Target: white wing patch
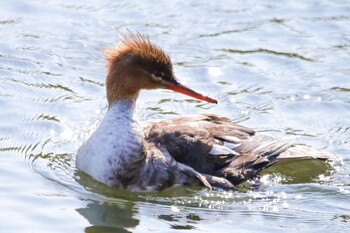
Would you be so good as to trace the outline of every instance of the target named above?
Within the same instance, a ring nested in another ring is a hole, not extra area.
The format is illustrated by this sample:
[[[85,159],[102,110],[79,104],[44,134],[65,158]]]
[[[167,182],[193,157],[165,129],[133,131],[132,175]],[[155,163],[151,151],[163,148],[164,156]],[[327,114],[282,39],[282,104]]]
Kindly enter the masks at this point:
[[[225,141],[223,146],[227,147],[228,148],[233,149],[241,145],[241,143],[237,143],[227,142]]]
[[[242,141],[242,140],[235,136],[232,136],[226,135],[222,137],[223,140],[234,143],[241,143]]]
[[[221,145],[214,144],[212,147],[212,148],[209,152],[210,155],[229,155],[227,154],[239,155],[238,153],[230,149],[225,146],[221,146]]]

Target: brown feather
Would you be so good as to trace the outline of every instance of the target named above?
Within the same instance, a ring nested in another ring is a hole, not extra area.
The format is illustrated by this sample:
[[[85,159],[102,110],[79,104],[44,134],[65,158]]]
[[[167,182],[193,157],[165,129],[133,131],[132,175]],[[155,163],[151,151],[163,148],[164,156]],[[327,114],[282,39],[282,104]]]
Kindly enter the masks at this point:
[[[109,71],[115,62],[124,54],[129,53],[137,55],[145,59],[151,59],[159,63],[165,63],[163,64],[171,63],[170,57],[160,48],[154,44],[149,40],[148,36],[142,35],[139,33],[130,33],[123,36],[121,44],[111,48],[105,49],[104,52],[107,62],[107,67]]]
[[[293,146],[294,140],[280,140],[264,135],[255,133],[255,131],[244,126],[230,122],[228,118],[213,114],[206,115],[184,116],[170,119],[150,121],[144,127],[145,138],[146,140],[163,146],[175,160],[192,168],[204,175],[212,186],[227,189],[231,188],[228,184],[235,185],[239,184],[248,179],[254,178],[260,171],[277,162],[280,154],[284,154],[283,158],[293,158],[288,151],[293,151],[299,146]],[[235,147],[231,149],[234,153],[212,155],[210,153],[214,145],[224,145],[224,143],[234,143]],[[319,159],[332,158],[324,153],[309,149],[310,155],[304,154],[301,156],[306,158],[310,157]]]

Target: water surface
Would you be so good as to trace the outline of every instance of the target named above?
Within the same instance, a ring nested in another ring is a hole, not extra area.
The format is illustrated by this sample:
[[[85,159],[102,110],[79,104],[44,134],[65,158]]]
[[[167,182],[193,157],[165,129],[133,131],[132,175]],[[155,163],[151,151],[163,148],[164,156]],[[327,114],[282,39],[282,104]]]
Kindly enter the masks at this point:
[[[350,140],[350,1],[344,1],[237,1],[173,1],[156,4],[152,1],[50,1],[2,1],[0,11],[0,226],[2,232],[178,232],[186,231],[203,232],[348,232],[350,228]],[[106,74],[102,50],[120,41],[120,33],[128,29],[146,33],[172,56],[177,77],[186,85],[220,100],[218,105],[206,104],[181,95],[164,91],[143,92],[138,101],[138,109],[141,119],[167,118],[178,115],[215,112],[270,135],[281,137],[298,137],[299,142],[336,154],[340,159],[330,164],[308,161],[282,165],[265,171],[260,181],[244,183],[238,192],[209,191],[190,187],[165,190],[160,193],[131,193],[119,191],[103,186],[75,169],[75,155],[79,146],[94,129],[106,111],[104,80]]]

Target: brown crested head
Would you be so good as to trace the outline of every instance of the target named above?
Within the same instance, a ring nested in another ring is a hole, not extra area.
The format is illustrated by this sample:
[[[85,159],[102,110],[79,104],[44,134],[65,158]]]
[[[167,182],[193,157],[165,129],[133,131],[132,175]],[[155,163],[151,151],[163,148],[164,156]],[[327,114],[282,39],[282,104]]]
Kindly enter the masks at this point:
[[[142,65],[148,65],[150,70],[154,66],[154,70],[156,68],[165,70],[172,71],[172,66],[170,57],[160,48],[154,44],[150,42],[149,38],[139,33],[130,33],[122,36],[121,44],[115,47],[111,48],[105,50],[105,54],[107,62],[107,68],[111,69],[116,62],[121,59],[130,58],[134,60],[134,62],[145,63]]]
[[[163,88],[168,89],[188,95],[203,100],[213,103],[217,101],[204,96],[178,83],[174,75],[171,60],[169,56],[164,51],[154,44],[150,42],[149,38],[138,33],[130,33],[127,35],[123,35],[122,43],[120,45],[105,50],[105,54],[107,62],[108,75],[106,81],[107,96],[109,103],[110,103],[116,100],[137,96],[141,89],[152,89]]]

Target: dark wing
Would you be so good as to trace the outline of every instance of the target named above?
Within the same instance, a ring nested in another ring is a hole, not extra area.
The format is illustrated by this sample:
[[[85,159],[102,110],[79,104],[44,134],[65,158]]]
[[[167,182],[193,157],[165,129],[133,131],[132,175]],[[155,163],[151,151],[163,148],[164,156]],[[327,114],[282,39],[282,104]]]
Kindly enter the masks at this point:
[[[189,166],[175,160],[169,153],[166,148],[159,144],[154,144],[153,142],[145,141],[144,146],[145,159],[142,167],[139,171],[137,175],[129,184],[128,189],[135,191],[155,191],[162,190],[166,188],[181,185],[197,185],[206,187],[212,190],[212,186],[220,187],[226,190],[235,190],[234,185],[226,179],[200,173]]]
[[[261,170],[266,168],[272,165],[278,161],[279,155],[287,150],[293,146],[294,140],[287,140],[281,141],[265,135],[259,134],[254,134],[249,139],[243,140],[241,145],[233,150],[239,153],[239,155],[232,158],[229,164],[216,172],[216,175],[224,177],[229,180],[234,184],[238,184],[243,182],[248,179],[255,177]]]
[[[228,180],[233,184],[238,184],[247,179],[253,178],[258,172],[276,162],[276,157],[291,146],[291,142],[283,142],[275,140],[273,138],[257,134],[252,129],[233,123],[227,118],[212,114],[208,115],[189,116],[170,119],[166,120],[152,121],[147,123],[144,128],[146,140],[163,146],[176,161],[189,166],[201,173],[209,176],[208,181],[221,177]],[[213,181],[212,185],[218,184]]]
[[[166,188],[178,185],[197,185],[204,186],[210,189],[212,188],[208,182],[205,176],[196,171],[192,168],[184,164],[182,164],[174,160],[174,158],[170,155],[166,149],[160,145],[156,145],[152,142],[145,141],[144,144],[144,148],[145,158],[144,163],[137,175],[130,183],[128,187],[129,190],[138,191],[157,191],[162,190]]]

